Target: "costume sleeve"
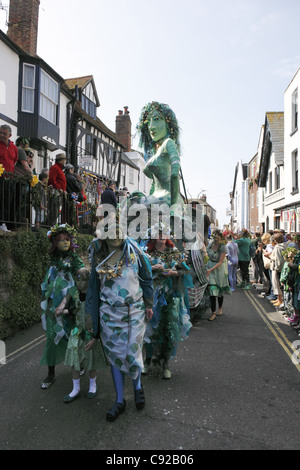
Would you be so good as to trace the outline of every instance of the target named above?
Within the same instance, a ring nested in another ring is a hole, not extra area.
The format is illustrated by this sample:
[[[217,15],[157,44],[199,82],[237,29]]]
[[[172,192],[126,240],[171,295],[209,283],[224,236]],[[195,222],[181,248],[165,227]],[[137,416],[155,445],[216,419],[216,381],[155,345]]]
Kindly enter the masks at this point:
[[[140,255],[141,265],[139,269],[139,274],[140,284],[143,291],[143,296],[146,308],[152,308],[153,304],[153,285],[152,272],[151,267],[149,262],[145,257],[144,255]]]
[[[221,253],[223,253],[227,254],[228,252],[227,246],[225,245],[221,245],[221,250],[220,248]]]
[[[93,335],[95,338],[99,338],[100,334],[99,314],[100,302],[100,281],[95,268],[95,247],[93,242],[89,248],[90,259],[92,267],[87,291],[86,295],[85,306],[85,310],[86,314],[91,315],[92,319],[93,327]]]

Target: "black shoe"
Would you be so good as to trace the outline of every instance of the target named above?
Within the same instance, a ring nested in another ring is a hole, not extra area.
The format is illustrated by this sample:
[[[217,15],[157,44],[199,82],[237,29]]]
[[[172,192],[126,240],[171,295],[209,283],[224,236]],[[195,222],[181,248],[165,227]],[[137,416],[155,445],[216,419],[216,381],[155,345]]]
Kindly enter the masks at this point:
[[[107,412],[106,419],[108,421],[112,422],[116,420],[119,416],[121,414],[125,411],[126,405],[125,399],[123,403],[120,403],[116,402],[111,409]]]
[[[137,390],[134,391],[135,399],[135,404],[137,409],[139,410],[144,408],[145,404],[145,396],[143,386],[141,389]]]

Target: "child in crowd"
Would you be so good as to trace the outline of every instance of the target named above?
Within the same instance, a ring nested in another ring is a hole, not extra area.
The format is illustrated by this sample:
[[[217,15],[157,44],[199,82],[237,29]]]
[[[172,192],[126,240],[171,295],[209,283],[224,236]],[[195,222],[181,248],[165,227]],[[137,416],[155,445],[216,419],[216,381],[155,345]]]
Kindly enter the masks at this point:
[[[41,223],[45,223],[46,218],[47,214],[47,197],[46,190],[48,183],[48,175],[42,172],[39,176],[39,181],[37,187],[36,198],[34,202],[34,208],[36,212],[35,222],[35,226],[36,230],[39,230]]]
[[[96,384],[96,370],[102,368],[107,364],[100,339],[93,338],[91,315],[85,314],[85,300],[89,280],[90,273],[85,267],[78,271],[76,278],[76,283],[78,291],[75,295],[75,308],[72,313],[71,309],[62,311],[63,314],[75,313],[75,325],[69,336],[65,360],[65,365],[71,366],[73,370],[72,379],[73,377],[73,388],[70,394],[64,397],[64,402],[69,403],[76,399],[80,394],[80,371],[84,368],[88,370],[90,379],[89,390],[87,394],[87,398],[92,398],[96,396],[97,389]]]

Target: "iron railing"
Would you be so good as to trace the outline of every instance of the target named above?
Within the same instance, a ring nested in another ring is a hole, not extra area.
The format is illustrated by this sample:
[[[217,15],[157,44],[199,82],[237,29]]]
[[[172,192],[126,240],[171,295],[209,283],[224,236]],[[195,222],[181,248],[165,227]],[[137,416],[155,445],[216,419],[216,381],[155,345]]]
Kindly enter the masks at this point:
[[[4,223],[9,230],[17,230],[21,228],[28,230],[38,230],[41,228],[48,228],[57,223],[67,223],[73,226],[81,233],[94,234],[96,226],[96,201],[93,194],[89,194],[86,201],[79,204],[74,197],[74,195],[55,189],[50,186],[43,186],[40,182],[33,185],[31,178],[20,176],[6,176],[2,175],[0,178],[0,225]]]

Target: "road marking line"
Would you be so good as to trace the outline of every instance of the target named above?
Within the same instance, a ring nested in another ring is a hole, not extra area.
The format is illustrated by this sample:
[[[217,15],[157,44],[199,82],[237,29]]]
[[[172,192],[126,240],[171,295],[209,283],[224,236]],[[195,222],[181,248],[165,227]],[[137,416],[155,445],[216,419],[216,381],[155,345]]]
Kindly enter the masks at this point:
[[[14,351],[6,356],[6,365],[8,362],[12,362],[15,359],[21,355],[37,346],[47,339],[46,338],[45,335],[42,335],[29,343]]]
[[[275,337],[278,342],[287,354],[298,371],[300,373],[300,364],[293,362],[291,357],[294,352],[298,352],[292,345],[283,332],[270,316],[268,313],[255,297],[252,293],[244,291],[246,295],[254,307]]]

